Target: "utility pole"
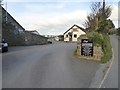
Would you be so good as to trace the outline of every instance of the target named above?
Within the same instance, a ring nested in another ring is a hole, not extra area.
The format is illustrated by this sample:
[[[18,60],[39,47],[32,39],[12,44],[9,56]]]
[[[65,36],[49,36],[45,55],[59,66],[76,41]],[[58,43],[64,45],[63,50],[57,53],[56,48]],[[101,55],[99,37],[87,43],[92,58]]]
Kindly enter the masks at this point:
[[[106,18],[105,13],[105,0],[103,0],[103,20],[107,19]]]

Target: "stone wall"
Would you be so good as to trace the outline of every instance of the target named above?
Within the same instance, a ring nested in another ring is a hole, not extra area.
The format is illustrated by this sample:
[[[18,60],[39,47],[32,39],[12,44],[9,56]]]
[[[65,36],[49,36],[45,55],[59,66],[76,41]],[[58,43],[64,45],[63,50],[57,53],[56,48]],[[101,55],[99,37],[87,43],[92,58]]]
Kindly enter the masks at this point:
[[[6,40],[5,41],[10,45],[8,46],[13,46],[24,45],[25,37],[24,38],[25,34],[24,31],[26,30],[11,16],[8,12],[7,13],[5,9],[1,7],[2,9],[2,38]]]
[[[0,4],[0,43],[2,39],[2,8]]]
[[[30,32],[26,32],[25,29],[12,17],[7,11],[7,21],[6,18],[6,11],[5,9],[1,7],[2,13],[2,32],[1,31],[0,33],[2,33],[2,37],[7,42],[9,46],[16,46],[31,45],[36,45],[47,44],[47,38],[40,35],[34,34]]]
[[[84,39],[88,39],[86,35],[83,35],[78,38],[77,48],[77,52],[76,53],[78,57],[84,59],[93,60],[100,61],[102,56],[103,56],[102,49],[100,46],[93,46],[93,56],[82,56],[81,53],[81,40]]]
[[[78,44],[77,47],[77,56],[80,58],[90,60],[100,61],[103,54],[102,52],[102,48],[100,47],[94,46],[93,49],[93,56],[82,56],[81,53],[81,44]]]
[[[25,34],[25,45],[38,45],[47,44],[47,38],[43,36],[31,33],[32,32],[26,31]]]

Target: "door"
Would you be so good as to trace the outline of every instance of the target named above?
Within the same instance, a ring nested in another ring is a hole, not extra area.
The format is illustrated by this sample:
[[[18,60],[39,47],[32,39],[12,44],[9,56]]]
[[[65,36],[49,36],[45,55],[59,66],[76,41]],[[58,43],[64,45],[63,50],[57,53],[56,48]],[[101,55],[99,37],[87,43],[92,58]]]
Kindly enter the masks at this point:
[[[72,35],[69,36],[69,41],[72,41]]]

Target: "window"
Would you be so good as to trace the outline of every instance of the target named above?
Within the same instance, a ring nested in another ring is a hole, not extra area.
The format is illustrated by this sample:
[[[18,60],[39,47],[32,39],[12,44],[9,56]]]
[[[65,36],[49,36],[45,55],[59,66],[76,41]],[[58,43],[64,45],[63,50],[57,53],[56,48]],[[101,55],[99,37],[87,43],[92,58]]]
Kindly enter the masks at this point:
[[[74,34],[74,38],[77,38],[77,34]]]
[[[68,35],[65,36],[68,37]]]

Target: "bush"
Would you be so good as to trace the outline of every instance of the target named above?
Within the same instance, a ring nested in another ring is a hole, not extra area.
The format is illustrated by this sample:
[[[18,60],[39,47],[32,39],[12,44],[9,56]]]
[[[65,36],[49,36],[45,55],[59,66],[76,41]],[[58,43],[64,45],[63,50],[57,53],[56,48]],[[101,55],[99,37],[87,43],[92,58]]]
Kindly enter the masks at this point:
[[[102,20],[104,21],[101,21],[98,27],[97,31],[100,32],[104,32],[105,34],[106,30],[104,30],[107,25],[108,25],[108,21],[106,20]]]
[[[93,40],[94,45],[97,46],[101,46],[103,41],[102,36],[103,35],[97,32],[89,32],[91,33],[87,33],[88,38]]]
[[[111,35],[113,34],[117,34],[117,30],[113,28],[111,29],[110,29],[108,33]]]
[[[101,63],[105,63],[111,59],[112,55],[112,51],[111,47],[112,49],[109,36],[106,32],[106,35],[105,33],[91,32],[87,32],[87,36],[89,39],[93,39],[93,42],[95,46],[101,46],[102,48],[103,53],[103,57],[101,59]]]
[[[104,54],[102,58],[101,59],[101,63],[105,63],[111,59],[112,57],[112,52],[110,40],[109,36],[105,34],[106,35],[103,35],[104,40],[103,38],[102,49]]]
[[[120,37],[120,26],[117,30],[117,33]]]
[[[103,41],[102,39],[102,35],[96,32],[94,33],[93,34],[93,41],[95,46],[98,46],[96,45],[101,46]]]

